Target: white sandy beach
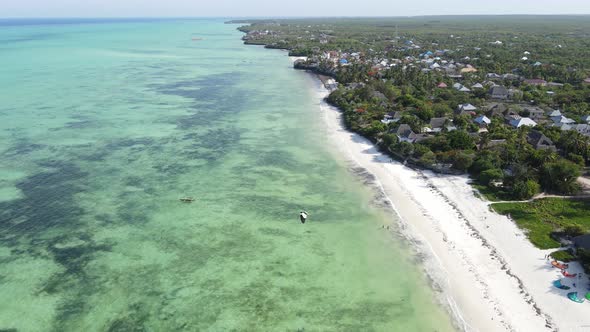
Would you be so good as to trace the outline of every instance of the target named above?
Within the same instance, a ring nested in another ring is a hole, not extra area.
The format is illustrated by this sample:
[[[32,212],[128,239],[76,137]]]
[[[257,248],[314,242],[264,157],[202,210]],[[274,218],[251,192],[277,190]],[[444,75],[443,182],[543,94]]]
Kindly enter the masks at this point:
[[[431,172],[412,170],[380,153],[371,142],[344,129],[340,112],[322,100],[329,92],[322,86],[318,89],[318,98],[325,121],[327,133],[333,143],[355,167],[361,167],[376,177],[376,185],[385,195],[401,218],[401,230],[425,259],[426,272],[431,276],[436,290],[440,290],[442,300],[453,314],[460,329],[474,331],[590,331],[590,303],[575,304],[566,297],[568,291],[560,290],[552,286],[552,282],[561,277],[559,270],[551,266],[543,257],[554,250],[543,251],[534,247],[516,225],[506,217],[491,212],[488,203],[476,197],[465,176],[437,175]],[[564,284],[569,285],[583,297],[588,281],[585,277],[581,280],[565,280]],[[580,265],[570,264],[572,273],[581,271]],[[573,288],[572,282],[578,283],[577,288]]]

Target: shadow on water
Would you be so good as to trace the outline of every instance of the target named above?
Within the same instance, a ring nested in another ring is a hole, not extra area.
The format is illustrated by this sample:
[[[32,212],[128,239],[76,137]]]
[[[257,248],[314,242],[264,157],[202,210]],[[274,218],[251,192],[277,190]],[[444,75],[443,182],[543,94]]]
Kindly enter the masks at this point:
[[[191,114],[177,118],[176,122],[178,129],[188,129],[205,126],[211,126],[219,122],[229,115],[238,113],[243,107],[247,100],[248,94],[245,90],[237,88],[237,84],[241,78],[241,74],[236,72],[206,76],[208,78],[180,81],[168,84],[154,85],[149,86],[157,92],[162,94],[182,97],[194,101],[193,107],[188,110]]]
[[[184,135],[184,139],[190,142],[188,146],[183,153],[186,156],[192,159],[201,159],[211,163],[218,161],[233,149],[236,148],[240,140],[241,132],[234,127],[225,128],[212,129],[202,133],[192,133]]]
[[[0,222],[1,226],[0,235],[4,243],[11,243],[24,238],[33,241],[46,230],[57,227],[64,227],[68,228],[76,226],[84,212],[75,202],[74,196],[84,190],[78,182],[89,175],[72,163],[64,161],[46,161],[38,165],[50,170],[33,175],[20,182],[15,186],[23,193],[23,198],[6,202],[0,202]]]
[[[7,158],[13,158],[29,154],[46,148],[45,145],[33,143],[27,140],[23,139],[18,139],[13,143],[12,143],[10,148],[6,150],[2,153],[2,157]]]
[[[10,248],[12,260],[22,256],[51,258],[56,264],[63,267],[62,271],[51,276],[39,290],[43,293],[71,292],[76,289],[87,294],[97,290],[97,285],[85,272],[85,268],[98,252],[110,251],[110,245],[94,243],[89,234],[84,231],[85,226],[81,221],[85,211],[76,203],[75,195],[85,190],[81,184],[89,175],[72,163],[65,161],[44,161],[38,165],[49,170],[30,176],[15,185],[21,190],[23,198],[0,203],[0,236],[3,246]],[[58,309],[59,317],[80,313],[84,306],[83,296],[74,296],[61,303]]]

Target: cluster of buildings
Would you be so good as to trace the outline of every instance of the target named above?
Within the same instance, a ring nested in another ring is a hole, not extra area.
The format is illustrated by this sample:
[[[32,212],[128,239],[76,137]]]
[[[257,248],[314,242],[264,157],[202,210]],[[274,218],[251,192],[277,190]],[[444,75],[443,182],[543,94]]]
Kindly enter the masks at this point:
[[[336,72],[341,66],[344,67],[356,64],[367,64],[371,65],[372,71],[376,74],[383,70],[393,67],[401,66],[403,68],[419,68],[424,72],[434,71],[442,73],[452,78],[461,78],[465,74],[479,71],[471,64],[443,58],[449,51],[445,50],[428,51],[418,56],[413,56],[409,55],[401,58],[388,58],[384,52],[375,52],[369,50],[370,54],[362,52],[321,51],[319,47],[314,47],[311,52],[315,53],[306,60],[307,65],[311,67],[321,67],[328,68]],[[468,56],[462,60],[469,61]]]
[[[529,127],[544,126],[557,127],[562,130],[573,130],[590,137],[590,115],[583,116],[581,124],[563,115],[559,110],[550,110],[546,111],[538,107],[518,105],[518,109],[502,103],[490,103],[481,109],[471,104],[461,104],[455,111],[455,115],[466,116],[480,129],[470,134],[476,138],[482,133],[488,132],[487,127],[492,123],[492,119],[498,119],[507,125],[515,129],[525,126]],[[457,129],[451,117],[436,117],[431,119],[427,125],[423,127],[420,133],[415,133],[408,124],[401,124],[395,132],[400,142],[416,143],[444,131],[449,132]],[[550,149],[555,150],[555,146],[550,139],[539,132],[532,130],[527,139],[531,145],[538,149]],[[395,123],[399,121],[403,115],[403,111],[388,113],[381,122],[385,124]],[[491,144],[503,143],[504,139],[491,142]]]
[[[410,40],[402,41],[398,38],[385,51],[377,52],[369,49],[364,52],[346,52],[334,50],[322,51],[319,46],[312,48],[312,55],[306,59],[297,61],[296,68],[311,69],[332,76],[340,69],[357,64],[370,65],[371,69],[369,75],[379,77],[381,71],[394,67],[409,68],[418,68],[424,73],[435,72],[448,79],[437,84],[438,89],[453,89],[467,94],[476,93],[480,97],[485,94],[488,104],[479,108],[471,104],[462,104],[455,110],[455,115],[465,115],[480,129],[471,135],[478,135],[486,131],[494,118],[501,119],[506,125],[516,129],[521,127],[550,126],[557,127],[563,130],[573,130],[590,137],[590,114],[582,118],[580,124],[567,117],[558,110],[545,110],[535,106],[517,103],[523,96],[523,92],[513,86],[503,86],[509,82],[520,82],[515,86],[526,85],[544,88],[549,95],[555,93],[550,88],[560,88],[563,84],[532,78],[526,78],[514,73],[499,74],[487,72],[483,81],[466,83],[476,77],[484,77],[480,75],[474,76],[469,74],[477,73],[478,69],[471,63],[475,60],[467,56],[457,59],[455,52],[447,49],[423,50],[421,46]],[[438,117],[433,119],[418,133],[413,132],[410,126],[403,124],[398,127],[396,133],[400,141],[411,142],[418,142],[442,131],[452,131],[457,129],[451,117]],[[531,132],[530,143],[539,148],[553,145],[549,138]],[[296,38],[300,39],[305,38],[325,44],[329,42],[330,36],[322,33],[317,36],[306,31],[305,35]],[[394,123],[400,120],[404,112],[393,112],[386,115],[381,121],[386,124]],[[280,38],[274,31],[252,31],[247,35],[253,39],[271,36]],[[392,59],[386,55],[388,51],[397,51],[401,54],[415,54]],[[336,89],[338,85],[334,80],[328,80],[325,85],[330,89]],[[525,51],[520,61],[530,61],[531,52]],[[360,82],[347,85],[351,89],[360,87],[365,84]],[[542,66],[540,62],[531,62],[531,66]],[[500,46],[502,42],[496,41],[489,44]],[[590,77],[583,82],[590,85]],[[448,81],[455,82],[451,85]]]

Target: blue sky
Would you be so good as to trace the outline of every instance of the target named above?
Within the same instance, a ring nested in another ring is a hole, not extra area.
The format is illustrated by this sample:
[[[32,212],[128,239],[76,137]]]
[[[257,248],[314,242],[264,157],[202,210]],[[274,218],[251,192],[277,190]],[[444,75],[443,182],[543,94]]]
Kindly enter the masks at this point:
[[[399,16],[477,14],[590,14],[590,0],[419,0],[267,0],[0,0],[0,17],[116,17],[213,16],[217,17],[306,16]]]

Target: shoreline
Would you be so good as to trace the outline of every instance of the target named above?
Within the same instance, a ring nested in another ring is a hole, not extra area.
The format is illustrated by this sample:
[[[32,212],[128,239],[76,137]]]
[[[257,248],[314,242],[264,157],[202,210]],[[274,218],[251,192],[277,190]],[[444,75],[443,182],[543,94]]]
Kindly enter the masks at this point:
[[[369,174],[374,178],[374,186],[400,220],[400,231],[423,261],[425,271],[432,281],[432,286],[439,295],[442,303],[450,313],[458,329],[468,331],[581,331],[590,327],[586,304],[577,304],[564,297],[567,292],[553,288],[551,282],[559,278],[559,271],[551,267],[543,257],[554,250],[542,250],[535,248],[513,221],[490,210],[489,204],[476,196],[467,176],[437,174],[431,171],[411,169],[381,153],[373,143],[361,136],[345,129],[340,111],[325,101],[329,91],[325,88],[316,75],[312,73],[328,139],[351,164]],[[582,272],[581,266],[575,262],[572,266],[574,272]],[[587,280],[579,280],[580,285],[585,284]]]

